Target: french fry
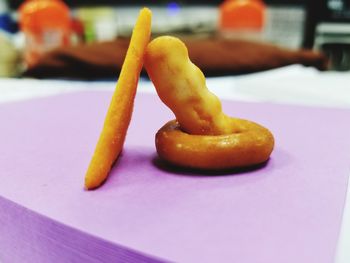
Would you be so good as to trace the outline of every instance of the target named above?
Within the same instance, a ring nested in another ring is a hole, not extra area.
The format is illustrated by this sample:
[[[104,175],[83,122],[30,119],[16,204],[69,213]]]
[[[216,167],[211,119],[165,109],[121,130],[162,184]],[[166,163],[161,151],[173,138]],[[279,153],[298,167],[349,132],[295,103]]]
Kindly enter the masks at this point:
[[[143,64],[145,51],[150,39],[152,14],[149,9],[143,8],[140,13],[134,28],[129,46],[112,99],[105,119],[103,128],[85,177],[85,188],[90,190],[97,188],[106,180],[113,165],[121,153],[132,114],[135,95],[140,74]]]

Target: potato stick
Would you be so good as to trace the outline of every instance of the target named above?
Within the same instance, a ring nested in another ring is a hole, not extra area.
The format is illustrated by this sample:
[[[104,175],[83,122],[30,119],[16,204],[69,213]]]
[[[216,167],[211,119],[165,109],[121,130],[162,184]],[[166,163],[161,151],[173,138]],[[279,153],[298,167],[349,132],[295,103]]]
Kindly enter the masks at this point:
[[[140,12],[139,16],[134,28],[129,46],[120,74],[105,120],[103,128],[85,177],[85,185],[86,189],[93,189],[98,187],[106,180],[113,165],[121,153],[132,114],[135,95],[140,74],[143,64],[145,50],[149,42],[151,31],[151,22],[152,14],[149,9],[143,8]]]

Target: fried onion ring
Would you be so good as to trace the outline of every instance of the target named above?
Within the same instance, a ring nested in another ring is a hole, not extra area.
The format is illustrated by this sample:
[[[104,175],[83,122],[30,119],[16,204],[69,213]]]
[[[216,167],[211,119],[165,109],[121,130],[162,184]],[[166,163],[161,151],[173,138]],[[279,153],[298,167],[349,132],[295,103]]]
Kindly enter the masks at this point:
[[[269,157],[272,151],[274,138],[271,133],[265,128],[253,122],[241,119],[230,118],[232,125],[239,125],[241,130],[231,134],[219,135],[192,135],[182,131],[179,123],[175,120],[169,122],[162,127],[156,134],[156,145],[157,151],[160,157],[175,165],[192,168],[207,170],[223,170],[241,167],[251,166],[265,162]]]

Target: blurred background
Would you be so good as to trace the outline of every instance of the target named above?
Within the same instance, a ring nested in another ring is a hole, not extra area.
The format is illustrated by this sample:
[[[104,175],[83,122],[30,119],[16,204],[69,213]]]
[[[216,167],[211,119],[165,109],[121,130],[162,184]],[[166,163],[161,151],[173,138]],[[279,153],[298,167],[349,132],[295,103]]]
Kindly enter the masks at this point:
[[[197,38],[206,38],[216,36],[227,38],[239,38],[265,42],[294,50],[307,49],[324,52],[330,60],[330,70],[345,71],[350,70],[350,1],[346,0],[253,0],[171,1],[146,1],[106,0],[74,0],[70,1],[48,0],[0,0],[0,76],[11,77],[20,75],[26,67],[33,65],[44,53],[61,46],[70,46],[108,41],[129,37],[141,6],[149,6],[153,12],[153,26],[152,31],[153,35],[172,34]],[[46,2],[46,7],[41,10],[33,11],[33,2],[37,2],[35,8],[40,9],[40,2]],[[241,9],[237,3],[251,5],[249,9]],[[55,3],[51,8],[48,2]],[[43,33],[45,26],[47,30]]]

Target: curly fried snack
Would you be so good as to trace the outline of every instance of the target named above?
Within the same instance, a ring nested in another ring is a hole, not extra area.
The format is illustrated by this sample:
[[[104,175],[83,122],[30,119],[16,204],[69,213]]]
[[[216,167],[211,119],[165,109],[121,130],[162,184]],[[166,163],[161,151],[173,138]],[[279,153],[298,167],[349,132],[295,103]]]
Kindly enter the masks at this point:
[[[106,179],[113,164],[118,157],[122,149],[132,114],[135,95],[138,82],[143,63],[145,51],[150,38],[151,30],[151,19],[152,15],[150,9],[143,8],[140,13],[137,21],[135,25],[129,46],[122,68],[115,91],[112,98],[105,120],[103,128],[85,177],[85,188],[92,189],[99,187]]]
[[[269,158],[274,146],[274,138],[269,130],[253,122],[229,117],[223,113],[220,100],[207,89],[204,75],[199,68],[190,61],[186,46],[177,38],[166,36],[153,40],[147,47],[145,58],[145,67],[161,99],[175,114],[176,120],[168,123],[159,130],[156,135],[156,143],[157,151],[160,157],[174,164],[187,167],[202,169],[226,169],[256,165],[264,162]]]

